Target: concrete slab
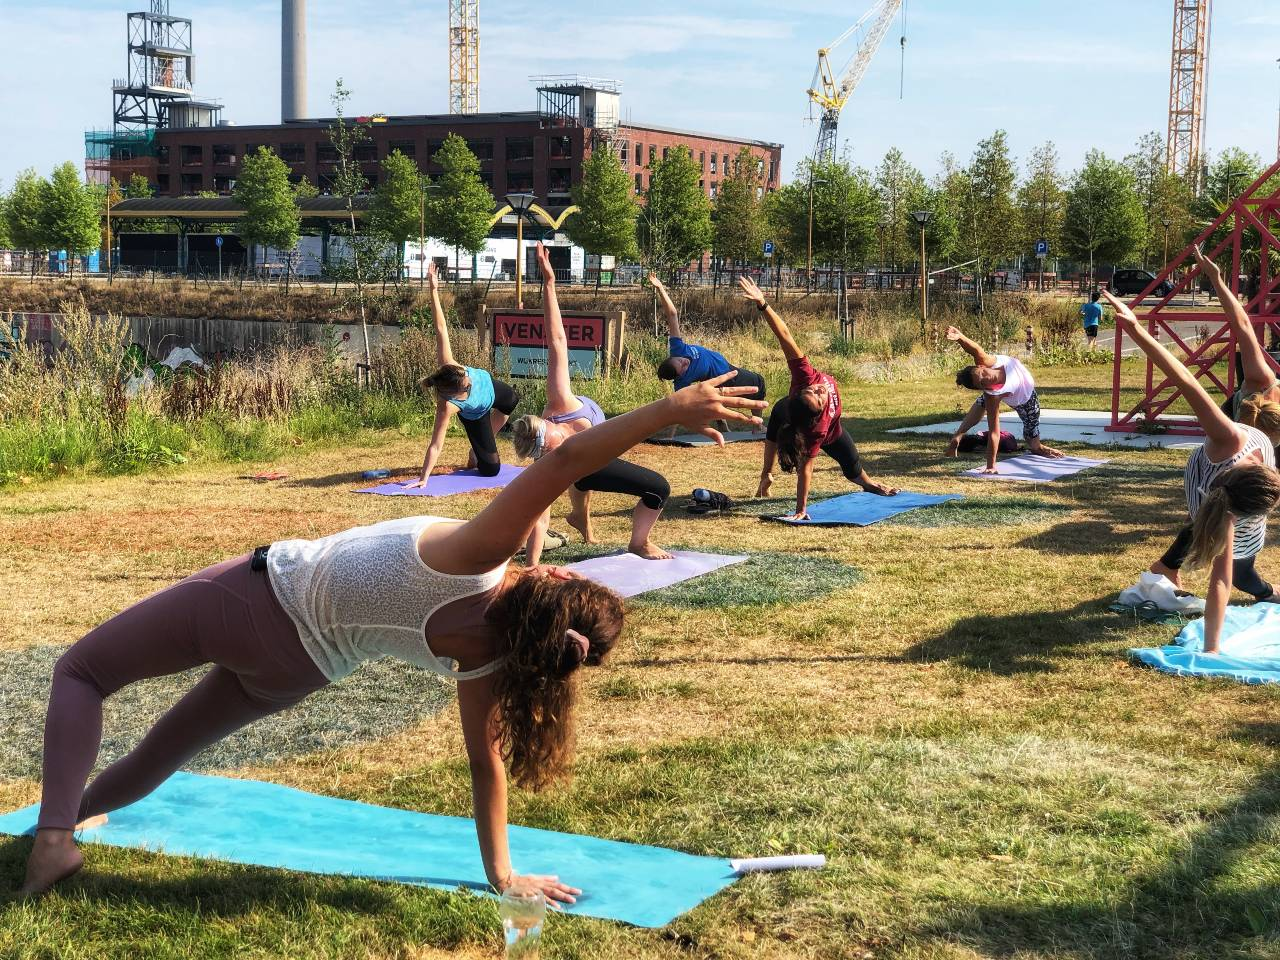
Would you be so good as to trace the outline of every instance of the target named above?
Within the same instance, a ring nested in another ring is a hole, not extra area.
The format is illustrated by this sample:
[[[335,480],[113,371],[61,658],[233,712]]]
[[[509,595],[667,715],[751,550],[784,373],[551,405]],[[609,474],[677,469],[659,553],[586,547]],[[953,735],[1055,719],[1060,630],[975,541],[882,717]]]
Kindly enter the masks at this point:
[[[1145,449],[1156,447],[1185,450],[1195,449],[1203,443],[1198,438],[1167,434],[1113,433],[1105,431],[1111,420],[1110,411],[1094,411],[1055,409],[1043,409],[1041,415],[1041,437],[1048,443],[1071,442],[1097,446],[1109,446]],[[898,434],[908,433],[938,435],[952,434],[960,425],[960,419],[946,422],[894,429],[888,432]],[[1001,427],[1021,438],[1022,426],[1015,411],[1001,410]],[[1195,422],[1189,417],[1173,417],[1173,421]]]

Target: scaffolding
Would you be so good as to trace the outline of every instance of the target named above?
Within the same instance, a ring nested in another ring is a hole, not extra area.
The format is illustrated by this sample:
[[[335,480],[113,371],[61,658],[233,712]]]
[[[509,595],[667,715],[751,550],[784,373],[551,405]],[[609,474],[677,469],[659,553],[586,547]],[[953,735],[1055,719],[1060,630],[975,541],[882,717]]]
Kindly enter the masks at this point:
[[[479,0],[450,0],[449,38],[450,88],[449,113],[460,115],[471,115],[479,112],[479,61],[480,45],[478,12]]]
[[[157,155],[154,130],[145,129],[136,131],[90,130],[85,132],[85,173],[88,182],[107,186],[113,175],[123,186],[134,172],[147,176],[152,171]]]
[[[1187,179],[1198,195],[1202,181],[1201,166],[1206,77],[1211,32],[1212,0],[1174,0],[1174,13],[1167,143],[1167,168],[1170,173]]]
[[[537,107],[546,125],[589,128],[597,136],[611,137],[620,124],[620,97],[622,85],[619,81],[573,75],[530,76],[537,89],[538,100]]]

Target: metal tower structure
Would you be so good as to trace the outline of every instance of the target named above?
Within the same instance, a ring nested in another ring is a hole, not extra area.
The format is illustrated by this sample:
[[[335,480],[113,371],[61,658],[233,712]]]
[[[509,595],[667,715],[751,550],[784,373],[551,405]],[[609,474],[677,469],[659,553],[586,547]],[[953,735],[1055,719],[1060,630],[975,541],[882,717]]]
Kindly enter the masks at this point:
[[[1211,32],[1212,0],[1174,0],[1174,11],[1167,144],[1167,167],[1170,173],[1189,179],[1198,194],[1200,185],[1206,78]]]
[[[823,162],[831,160],[835,155],[838,122],[842,110],[866,72],[870,62],[902,5],[902,0],[879,0],[851,27],[828,47],[820,49],[811,85],[807,92],[810,102],[821,110],[820,129],[814,153],[814,161]],[[858,46],[837,80],[828,58],[835,49],[855,35],[859,37]]]
[[[169,0],[150,0],[150,11],[127,14],[127,77],[114,81],[115,108],[112,123],[116,132],[143,132],[165,126],[170,108],[177,102],[191,101],[193,75],[192,20],[170,15]]]
[[[450,114],[475,114],[479,112],[479,51],[480,45],[478,12],[479,0],[449,0],[450,19],[449,26],[450,93],[449,108]]]

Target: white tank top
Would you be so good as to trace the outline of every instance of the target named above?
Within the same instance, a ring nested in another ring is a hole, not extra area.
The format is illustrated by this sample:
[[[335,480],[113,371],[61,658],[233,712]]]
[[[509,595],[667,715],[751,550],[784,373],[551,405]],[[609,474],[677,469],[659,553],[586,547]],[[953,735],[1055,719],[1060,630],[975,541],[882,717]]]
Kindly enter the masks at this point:
[[[344,678],[363,662],[388,655],[458,681],[491,674],[500,665],[498,660],[471,671],[458,671],[431,651],[425,628],[432,614],[450,602],[482,594],[501,583],[507,564],[479,575],[453,575],[435,571],[422,560],[416,547],[424,529],[447,518],[418,516],[392,520],[355,528],[315,540],[288,540],[271,544],[267,558],[269,578],[278,600],[297,627],[302,644],[328,681]]]

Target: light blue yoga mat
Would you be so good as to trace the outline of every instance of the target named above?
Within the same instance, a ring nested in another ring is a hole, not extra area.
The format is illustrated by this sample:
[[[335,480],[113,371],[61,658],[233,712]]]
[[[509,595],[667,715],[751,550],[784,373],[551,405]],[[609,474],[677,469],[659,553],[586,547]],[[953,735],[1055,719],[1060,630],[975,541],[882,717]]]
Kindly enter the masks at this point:
[[[902,513],[963,498],[958,495],[929,495],[902,491],[893,497],[885,497],[861,491],[811,504],[808,509],[810,519],[798,521],[779,516],[764,518],[794,525],[841,525],[868,526]]]
[[[504,487],[523,471],[524,467],[503,463],[498,474],[490,477],[481,476],[475,469],[464,469],[449,473],[432,475],[426,488],[410,489],[404,485],[417,479],[416,477],[400,481],[395,481],[357,490],[357,493],[398,496],[442,497]]]
[[[1163,672],[1182,676],[1227,678],[1250,684],[1280,683],[1280,604],[1260,603],[1246,607],[1227,608],[1219,654],[1203,654],[1204,620],[1196,620],[1186,625],[1170,645],[1157,648],[1136,648],[1129,651],[1131,658]]]
[[[342,875],[450,889],[461,887],[488,890],[472,819],[438,816],[321,796],[273,784],[179,772],[149,796],[110,815],[107,825],[83,832],[85,842],[313,873]],[[514,826],[508,829],[513,864],[518,873],[558,875],[562,881],[585,891],[566,912],[659,928],[731,884],[736,877],[728,859],[694,856],[667,849]],[[0,833],[23,835],[34,828],[38,808],[34,805],[0,816]]]

